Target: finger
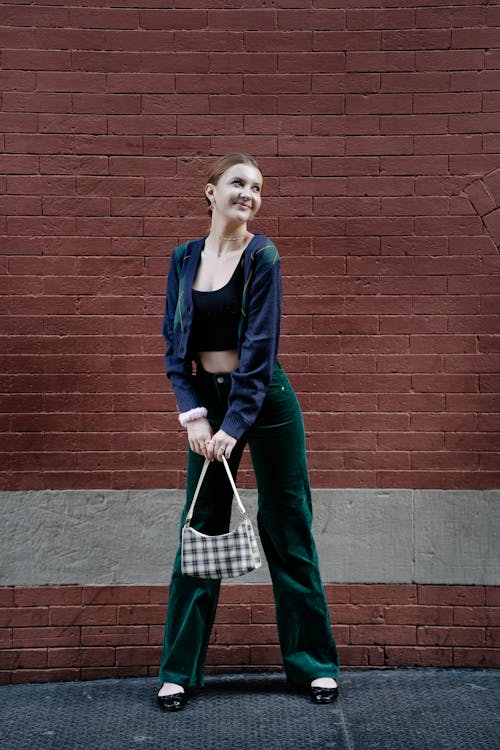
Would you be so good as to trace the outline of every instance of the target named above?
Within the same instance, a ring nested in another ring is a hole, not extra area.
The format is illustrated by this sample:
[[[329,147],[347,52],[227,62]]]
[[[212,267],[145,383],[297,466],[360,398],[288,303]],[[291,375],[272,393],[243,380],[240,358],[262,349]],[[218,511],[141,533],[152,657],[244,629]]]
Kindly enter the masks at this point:
[[[211,440],[209,441],[205,441],[203,448],[203,455],[212,462],[214,460],[213,449],[213,445]]]

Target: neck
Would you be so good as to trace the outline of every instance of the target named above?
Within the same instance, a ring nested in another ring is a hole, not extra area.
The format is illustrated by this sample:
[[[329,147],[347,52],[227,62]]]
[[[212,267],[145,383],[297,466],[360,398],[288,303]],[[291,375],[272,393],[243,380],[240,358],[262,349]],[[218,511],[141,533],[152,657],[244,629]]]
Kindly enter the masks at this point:
[[[241,225],[236,227],[220,227],[212,225],[210,232],[207,239],[215,251],[218,257],[237,251],[241,251],[245,246],[248,240],[249,234],[245,225]]]

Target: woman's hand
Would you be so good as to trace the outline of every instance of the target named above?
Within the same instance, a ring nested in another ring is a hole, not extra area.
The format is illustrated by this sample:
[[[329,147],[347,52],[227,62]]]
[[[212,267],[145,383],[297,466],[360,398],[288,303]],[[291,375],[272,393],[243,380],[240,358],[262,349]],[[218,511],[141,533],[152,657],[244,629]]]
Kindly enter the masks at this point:
[[[191,449],[194,453],[207,457],[207,450],[212,438],[212,430],[207,418],[198,418],[187,423],[188,442]]]
[[[229,459],[233,448],[237,441],[225,432],[221,430],[219,430],[206,445],[207,451],[207,456],[210,460],[214,460],[222,461],[223,455],[227,459]]]

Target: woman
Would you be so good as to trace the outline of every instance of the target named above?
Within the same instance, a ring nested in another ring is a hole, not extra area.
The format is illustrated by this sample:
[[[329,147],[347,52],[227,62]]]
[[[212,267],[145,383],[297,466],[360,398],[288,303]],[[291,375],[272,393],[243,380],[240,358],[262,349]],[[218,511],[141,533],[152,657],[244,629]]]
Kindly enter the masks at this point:
[[[229,529],[232,493],[221,459],[225,456],[235,477],[244,447],[248,442],[258,487],[258,528],[272,577],[281,650],[288,679],[295,684],[308,686],[314,703],[331,703],[337,696],[338,657],[332,633],[311,530],[311,496],[306,464],[303,421],[297,399],[277,358],[281,296],[280,261],[275,245],[264,235],[250,233],[247,225],[261,207],[263,178],[256,160],[246,154],[228,154],[212,165],[205,190],[211,221],[209,236],[180,245],[172,254],[168,277],[166,309],[163,332],[167,343],[166,368],[180,410],[179,421],[187,430],[188,444],[187,502],[182,517],[183,524],[205,458],[212,461],[199,494],[192,526],[207,534],[225,534]],[[172,574],[160,672],[162,685],[157,698],[162,709],[175,712],[186,704],[186,689],[202,686],[205,657],[217,605],[220,581],[182,576],[179,549]]]

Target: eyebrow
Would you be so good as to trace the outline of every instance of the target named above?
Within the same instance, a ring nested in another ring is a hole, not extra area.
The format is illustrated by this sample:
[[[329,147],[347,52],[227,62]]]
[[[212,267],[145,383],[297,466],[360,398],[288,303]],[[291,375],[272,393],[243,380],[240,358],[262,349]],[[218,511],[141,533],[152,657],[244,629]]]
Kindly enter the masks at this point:
[[[237,174],[233,175],[231,179],[234,180],[234,179],[238,179],[244,182],[248,180],[246,180],[240,175]],[[253,184],[258,186],[260,187],[262,186],[262,182],[258,182],[254,181]]]

